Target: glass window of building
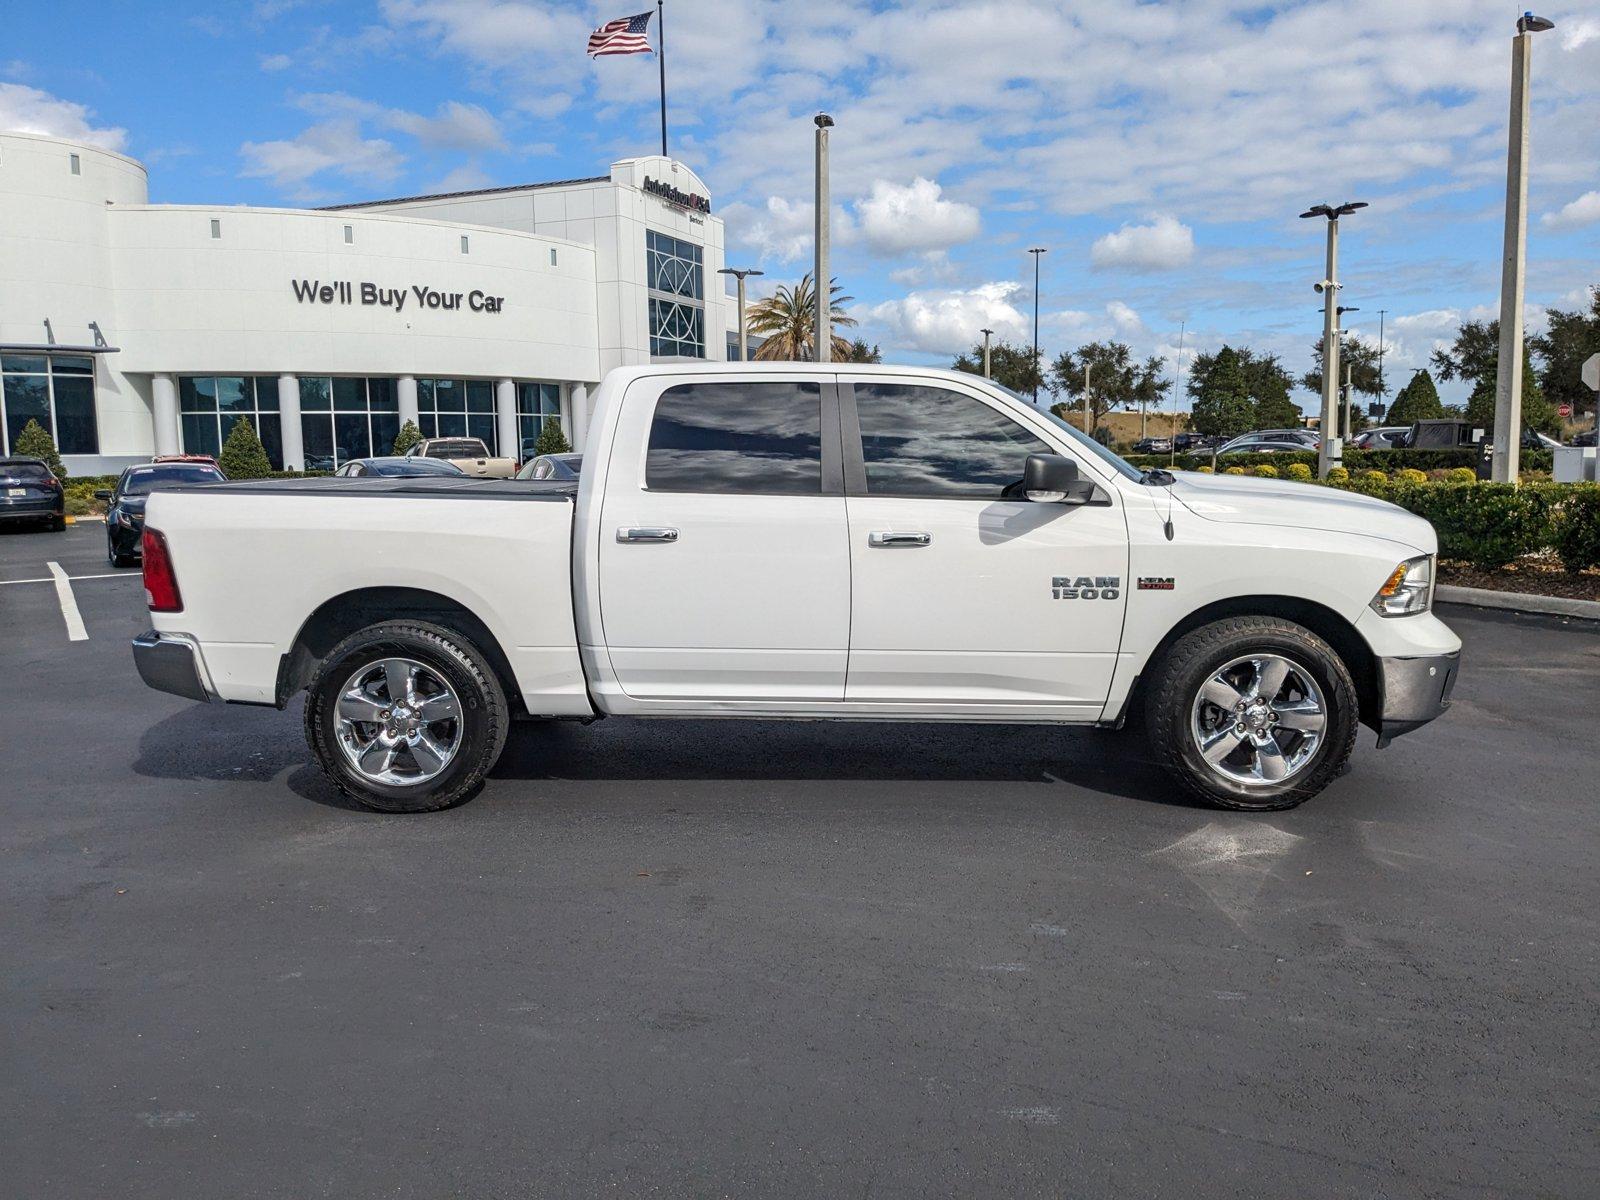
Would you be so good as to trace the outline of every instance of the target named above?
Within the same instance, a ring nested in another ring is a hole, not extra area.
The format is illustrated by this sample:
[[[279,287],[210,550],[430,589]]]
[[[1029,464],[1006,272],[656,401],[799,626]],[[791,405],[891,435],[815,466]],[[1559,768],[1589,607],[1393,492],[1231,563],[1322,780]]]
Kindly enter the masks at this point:
[[[16,441],[31,419],[52,436],[60,455],[90,455],[99,453],[95,406],[94,363],[90,356],[6,354],[0,357],[0,452],[13,454]]]
[[[417,383],[418,392],[419,426],[424,438],[469,436],[480,439],[494,455],[499,453],[493,382],[488,380],[434,379],[418,378]]]
[[[821,488],[820,385],[806,381],[679,384],[666,390],[658,400],[651,427],[646,464],[646,487],[662,491],[731,494],[820,494]]]
[[[333,470],[352,459],[389,455],[400,430],[397,383],[394,378],[300,376],[299,381],[303,446],[307,470]]]
[[[274,469],[283,470],[281,428],[276,377],[230,376],[182,376],[178,379],[181,444],[184,453],[217,456],[240,417],[248,419],[254,428]]]
[[[701,246],[647,229],[647,274],[651,351],[653,357],[705,358],[703,270]]]
[[[546,423],[553,422],[560,426],[561,414],[561,398],[560,385],[554,383],[522,382],[517,385],[520,458],[525,460],[535,456],[534,448]]]

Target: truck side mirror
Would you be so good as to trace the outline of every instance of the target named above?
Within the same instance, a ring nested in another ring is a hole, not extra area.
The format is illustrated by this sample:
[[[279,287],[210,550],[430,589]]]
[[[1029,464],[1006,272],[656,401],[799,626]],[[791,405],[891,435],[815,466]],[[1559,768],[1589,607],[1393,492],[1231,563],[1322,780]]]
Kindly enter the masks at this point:
[[[1023,491],[1029,501],[1043,503],[1087,504],[1093,499],[1094,485],[1091,481],[1080,479],[1076,462],[1062,455],[1050,454],[1036,454],[1027,456],[1023,478]]]

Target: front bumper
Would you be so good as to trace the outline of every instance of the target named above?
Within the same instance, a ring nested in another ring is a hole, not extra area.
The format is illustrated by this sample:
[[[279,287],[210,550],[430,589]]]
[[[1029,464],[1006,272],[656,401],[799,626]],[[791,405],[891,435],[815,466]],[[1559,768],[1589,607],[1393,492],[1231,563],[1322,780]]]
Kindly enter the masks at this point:
[[[162,634],[152,630],[133,638],[132,649],[136,667],[143,681],[151,688],[194,700],[210,701],[214,694],[208,685],[203,660],[195,643],[183,635]]]
[[[1458,651],[1449,654],[1415,657],[1382,657],[1378,659],[1380,685],[1383,693],[1378,745],[1384,747],[1395,737],[1416,729],[1440,716],[1450,705],[1452,692],[1458,674],[1460,655]]]

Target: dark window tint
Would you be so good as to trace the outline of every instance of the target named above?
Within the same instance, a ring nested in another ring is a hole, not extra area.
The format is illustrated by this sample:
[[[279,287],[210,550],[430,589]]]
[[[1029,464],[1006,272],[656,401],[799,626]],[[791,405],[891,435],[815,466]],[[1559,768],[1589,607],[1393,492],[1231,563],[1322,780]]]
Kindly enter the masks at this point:
[[[430,443],[426,451],[427,457],[451,459],[456,458],[478,458],[487,457],[487,452],[483,443],[476,440],[456,440],[452,441],[441,441]]]
[[[998,499],[1007,487],[1021,481],[1027,455],[1053,453],[1052,448],[1004,414],[971,397],[937,388],[893,384],[855,383],[854,392],[862,440],[868,493],[874,494],[928,497]]]
[[[646,474],[647,486],[655,490],[714,493],[819,494],[821,490],[820,387],[817,383],[748,382],[683,384],[666,390],[657,403],[650,435]]]
[[[0,463],[0,480],[13,481],[41,481],[50,477],[48,469],[40,463],[15,462],[11,463]]]
[[[207,466],[195,464],[163,466],[129,472],[123,479],[122,490],[124,495],[144,495],[157,490],[189,484],[220,482],[225,478],[218,469]]]

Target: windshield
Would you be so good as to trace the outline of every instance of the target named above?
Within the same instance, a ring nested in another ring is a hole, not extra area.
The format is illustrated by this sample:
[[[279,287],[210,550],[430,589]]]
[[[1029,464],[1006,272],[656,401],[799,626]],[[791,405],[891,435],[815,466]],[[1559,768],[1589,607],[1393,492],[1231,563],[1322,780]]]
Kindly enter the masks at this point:
[[[1127,479],[1137,481],[1143,479],[1143,472],[1128,463],[1118,455],[1058,416],[1047,408],[1036,408],[1025,398],[1011,389],[990,379],[984,382],[1005,393],[1067,434],[1076,445],[1093,455]]]
[[[0,465],[0,478],[18,481],[42,481],[50,478],[49,470],[42,463],[30,462],[16,462]]]
[[[146,495],[155,491],[186,484],[209,483],[224,481],[225,477],[216,467],[195,464],[154,467],[131,472],[123,478],[122,495]]]

